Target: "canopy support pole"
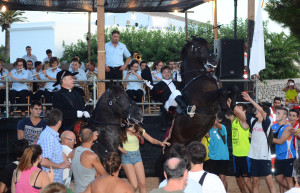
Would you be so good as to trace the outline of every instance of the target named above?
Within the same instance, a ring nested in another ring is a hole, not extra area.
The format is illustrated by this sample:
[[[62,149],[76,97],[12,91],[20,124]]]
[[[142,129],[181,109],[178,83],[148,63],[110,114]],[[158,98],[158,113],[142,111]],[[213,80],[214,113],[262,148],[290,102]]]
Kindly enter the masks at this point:
[[[88,32],[87,36],[88,44],[88,62],[92,61],[91,60],[91,12],[88,12]]]
[[[97,0],[97,48],[97,53],[98,73],[98,79],[100,79],[104,80],[105,78],[105,29],[104,16],[105,18],[104,11],[104,0]],[[98,99],[105,91],[105,82],[98,82]]]
[[[248,32],[247,49],[248,47],[247,54],[247,58],[248,74],[249,79],[250,77],[250,71],[249,64],[249,60],[251,56],[250,55],[250,50],[252,46],[253,35],[254,31],[255,15],[255,0],[248,0]]]
[[[217,18],[217,0],[214,0],[214,7],[213,5],[214,9],[214,39],[217,40],[218,38],[218,33]]]
[[[185,11],[185,30],[186,42],[188,39],[188,17],[187,13],[189,12]]]

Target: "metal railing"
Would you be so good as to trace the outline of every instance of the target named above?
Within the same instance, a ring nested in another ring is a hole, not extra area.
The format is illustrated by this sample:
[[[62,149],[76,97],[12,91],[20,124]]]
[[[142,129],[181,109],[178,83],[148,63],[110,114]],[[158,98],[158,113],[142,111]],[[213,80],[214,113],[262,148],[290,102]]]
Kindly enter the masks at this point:
[[[4,80],[0,80],[0,83],[5,83],[6,87],[5,88],[5,93],[6,99],[4,104],[0,104],[0,108],[4,106],[6,110],[6,114],[5,117],[9,119],[9,107],[28,106],[30,106],[30,104],[10,104],[9,99],[9,84],[12,83],[18,82],[19,83],[36,83],[43,82],[41,83],[52,82],[56,82],[56,80],[11,80],[8,76],[4,78],[6,79]],[[79,83],[82,82],[86,84],[87,85],[81,86],[78,87],[88,87],[92,81],[93,89],[93,101],[91,102],[87,102],[86,105],[92,105],[95,109],[97,102],[97,83],[100,82],[109,82],[112,80],[106,80],[96,79],[96,77],[95,76],[93,80],[76,80],[75,83]],[[223,79],[220,81],[225,82],[241,82],[248,83],[250,82],[255,84],[256,86],[256,80],[246,79],[248,80],[240,79]],[[113,80],[114,83],[119,82],[121,83],[126,82],[139,82],[143,83],[145,81],[141,80]],[[162,105],[162,103],[158,102],[139,102],[138,105]],[[52,106],[52,103],[43,103],[43,106]],[[256,92],[254,96],[257,96]],[[153,82],[157,82],[159,81],[155,81]]]

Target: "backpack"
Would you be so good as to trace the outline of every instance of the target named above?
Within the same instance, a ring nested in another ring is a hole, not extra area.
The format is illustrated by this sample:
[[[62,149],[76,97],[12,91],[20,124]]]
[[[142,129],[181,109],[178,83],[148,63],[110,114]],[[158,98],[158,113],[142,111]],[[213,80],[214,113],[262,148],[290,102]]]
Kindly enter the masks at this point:
[[[267,135],[267,131],[266,133],[264,128],[263,130],[267,139],[267,143],[269,148],[268,147],[268,151],[273,141],[273,132],[271,126],[270,129],[269,135]],[[250,129],[251,134],[252,132],[252,130],[255,124],[258,120],[256,117],[251,123],[251,121],[250,119],[251,124]]]

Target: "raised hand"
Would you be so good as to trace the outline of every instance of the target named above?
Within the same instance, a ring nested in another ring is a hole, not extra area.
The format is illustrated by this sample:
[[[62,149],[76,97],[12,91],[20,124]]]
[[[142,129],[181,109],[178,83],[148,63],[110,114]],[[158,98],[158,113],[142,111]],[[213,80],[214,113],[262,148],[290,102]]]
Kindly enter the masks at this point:
[[[241,93],[244,99],[244,100],[248,101],[252,100],[250,96],[249,96],[247,92],[243,92]]]

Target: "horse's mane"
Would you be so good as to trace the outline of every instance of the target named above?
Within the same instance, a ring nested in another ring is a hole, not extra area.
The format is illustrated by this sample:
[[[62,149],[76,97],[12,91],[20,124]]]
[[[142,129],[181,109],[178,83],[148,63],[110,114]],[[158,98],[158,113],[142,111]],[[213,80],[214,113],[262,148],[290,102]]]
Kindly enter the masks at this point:
[[[108,96],[109,98],[108,92],[113,93],[116,91],[118,92],[125,93],[124,89],[123,89],[118,85],[113,85],[109,87],[110,92],[108,90],[104,92],[98,101],[96,106],[92,114],[92,117],[95,121],[98,117],[102,117],[102,112],[106,111],[110,111],[112,109],[109,107],[108,100]],[[105,102],[107,103],[102,103]]]
[[[97,118],[97,117],[101,117],[102,112],[103,110],[101,106],[100,108],[101,102],[106,101],[106,98],[108,98],[108,95],[105,91],[105,94],[104,92],[98,101],[95,108],[92,113],[92,117],[95,121]]]

